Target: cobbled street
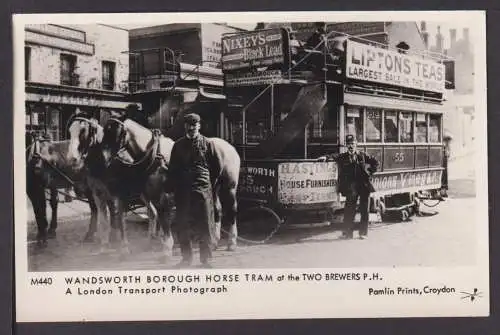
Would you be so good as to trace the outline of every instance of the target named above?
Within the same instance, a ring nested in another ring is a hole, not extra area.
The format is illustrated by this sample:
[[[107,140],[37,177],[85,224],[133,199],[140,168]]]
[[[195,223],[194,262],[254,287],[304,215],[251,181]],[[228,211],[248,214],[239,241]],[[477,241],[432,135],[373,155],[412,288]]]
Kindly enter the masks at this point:
[[[475,219],[475,191],[474,176],[470,162],[472,157],[469,155],[450,162],[450,187],[449,198],[434,208],[423,207],[423,211],[428,214],[421,217],[413,216],[411,221],[394,223],[374,223],[370,225],[369,237],[366,241],[356,239],[347,241],[339,239],[340,233],[335,227],[312,227],[296,229],[283,226],[273,238],[265,244],[251,244],[242,242],[237,250],[233,252],[225,251],[224,245],[214,253],[214,268],[326,268],[359,267],[451,266],[469,265],[475,262],[475,253],[477,240],[474,236],[477,223]],[[59,225],[57,238],[49,241],[49,247],[41,252],[35,250],[33,242],[29,242],[29,271],[122,270],[163,269],[172,268],[180,259],[179,250],[176,246],[174,257],[166,263],[160,262],[161,254],[159,242],[149,240],[147,236],[147,225],[133,213],[129,218],[128,227],[131,254],[124,258],[117,253],[99,254],[99,244],[82,243],[88,224],[88,214],[84,213],[86,206],[78,201],[60,204],[61,219]],[[35,227],[31,221],[28,228],[29,241],[34,241]]]

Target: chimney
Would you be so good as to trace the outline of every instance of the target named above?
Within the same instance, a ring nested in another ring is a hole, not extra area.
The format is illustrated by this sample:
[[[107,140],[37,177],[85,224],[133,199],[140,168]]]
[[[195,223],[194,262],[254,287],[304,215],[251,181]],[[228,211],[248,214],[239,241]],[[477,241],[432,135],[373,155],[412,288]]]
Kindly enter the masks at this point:
[[[457,33],[456,29],[450,29],[450,48],[453,48],[455,46]]]
[[[421,33],[425,48],[425,49],[429,49],[429,34],[426,30],[426,23],[425,21],[421,21]]]
[[[442,35],[440,30],[440,26],[437,27],[436,42],[436,48],[438,52],[442,52],[443,50],[443,35]]]
[[[463,38],[465,41],[469,41],[469,28],[463,28]]]

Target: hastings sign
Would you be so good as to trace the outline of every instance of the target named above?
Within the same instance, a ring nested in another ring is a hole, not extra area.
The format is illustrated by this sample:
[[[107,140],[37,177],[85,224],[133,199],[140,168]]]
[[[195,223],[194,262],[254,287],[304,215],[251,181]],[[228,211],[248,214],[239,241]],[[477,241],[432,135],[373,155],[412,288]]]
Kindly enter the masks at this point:
[[[348,41],[347,45],[346,64],[346,77],[352,79],[379,83],[400,86],[421,90],[432,91],[441,93],[445,91],[445,66],[436,61],[427,59],[390,50],[383,49],[351,41]]]
[[[278,195],[279,201],[283,204],[305,204],[326,203],[336,201],[338,196],[336,191],[337,179],[338,175],[337,166],[334,162],[287,162],[285,163],[280,163],[278,167]]]
[[[234,70],[268,66],[284,62],[283,41],[281,29],[270,29],[261,31],[229,36],[222,39],[222,58],[223,70]]]

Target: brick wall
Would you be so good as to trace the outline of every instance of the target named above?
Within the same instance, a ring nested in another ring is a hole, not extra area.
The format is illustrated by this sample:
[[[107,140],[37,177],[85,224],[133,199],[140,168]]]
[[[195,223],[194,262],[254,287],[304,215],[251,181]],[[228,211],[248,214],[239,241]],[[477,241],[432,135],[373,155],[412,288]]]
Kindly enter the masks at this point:
[[[76,64],[77,68],[75,72],[79,75],[79,87],[102,89],[102,61],[110,61],[116,63],[115,74],[115,91],[122,91],[126,89],[126,81],[128,80],[129,64],[129,59],[128,54],[124,53],[128,48],[128,32],[125,30],[107,26],[106,25],[65,25],[67,27],[86,32],[86,38],[85,43],[94,44],[94,54],[85,54],[77,52],[62,50],[56,47],[52,47],[30,43],[26,44],[31,48],[30,81],[58,85],[60,84],[60,56],[62,53],[77,56]]]

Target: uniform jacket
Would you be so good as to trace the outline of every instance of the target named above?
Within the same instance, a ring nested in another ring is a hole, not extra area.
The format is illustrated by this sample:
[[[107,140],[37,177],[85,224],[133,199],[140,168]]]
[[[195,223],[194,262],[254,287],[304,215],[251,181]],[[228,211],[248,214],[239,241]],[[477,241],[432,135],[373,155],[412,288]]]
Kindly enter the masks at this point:
[[[370,178],[377,170],[380,163],[372,156],[370,156],[363,152],[359,151],[354,154],[354,158],[352,163],[349,152],[327,156],[328,159],[335,161],[338,165],[339,171],[338,186],[338,190],[342,195],[346,196],[352,192],[353,185],[358,192],[364,192],[368,191],[369,193],[376,192]]]
[[[173,146],[168,169],[167,190],[176,192],[176,196],[188,192],[211,192],[215,180],[215,176],[219,176],[221,167],[217,158],[213,144],[204,136],[200,134],[195,138],[191,139],[183,137],[177,141]]]

